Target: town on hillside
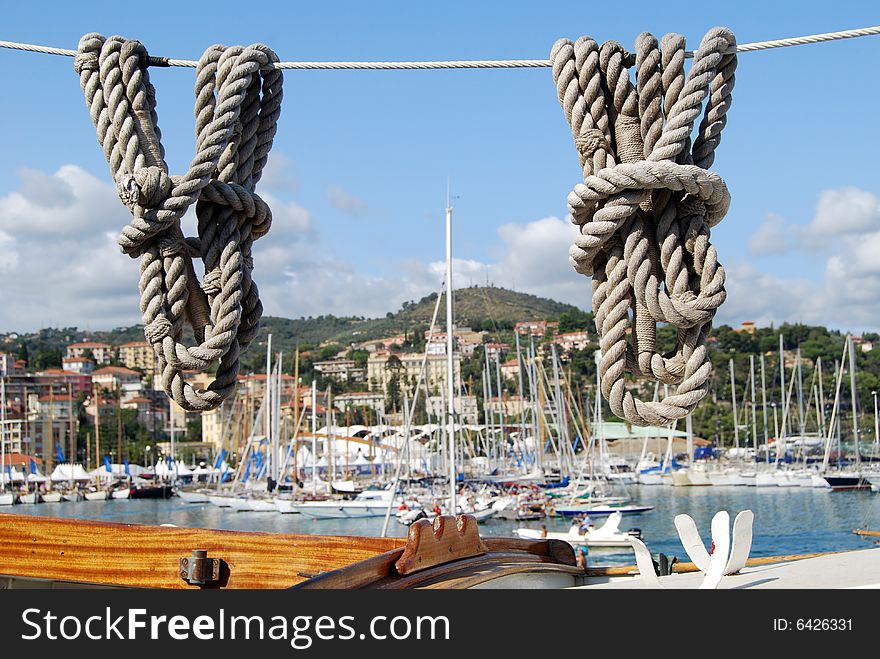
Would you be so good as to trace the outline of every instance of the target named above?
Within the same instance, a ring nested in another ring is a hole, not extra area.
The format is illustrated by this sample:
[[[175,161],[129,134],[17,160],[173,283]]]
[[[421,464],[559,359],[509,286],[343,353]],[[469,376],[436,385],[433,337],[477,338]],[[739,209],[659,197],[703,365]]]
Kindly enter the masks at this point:
[[[400,330],[358,341],[366,332],[362,320],[333,319],[332,325],[345,325],[349,341],[338,335],[313,343],[299,342],[278,317],[271,319],[249,351],[235,396],[218,409],[205,413],[188,412],[171,403],[158,385],[153,347],[144,340],[97,340],[75,331],[45,330],[31,335],[0,334],[0,373],[5,391],[7,465],[36,463],[46,473],[61,462],[79,462],[92,469],[103,462],[155,464],[171,453],[171,442],[176,441],[176,454],[187,461],[212,461],[223,446],[242,447],[266,388],[265,357],[268,334],[275,332],[273,362],[280,360],[281,433],[292,436],[304,416],[325,419],[330,411],[338,425],[401,423],[405,400],[412,400],[420,369],[425,369],[413,423],[441,422],[446,408],[447,372],[447,338],[444,326],[429,326],[415,311],[417,303],[407,303],[398,315],[410,319],[390,326]],[[522,415],[535,385],[523,376],[525,363],[533,359],[551,374],[554,362],[577,404],[588,410],[595,408],[597,337],[591,314],[560,304],[564,311],[544,319],[515,320],[496,309],[497,318],[476,318],[475,326],[456,325],[453,335],[452,373],[456,415],[462,423],[483,423],[490,419],[514,419]],[[791,369],[800,355],[808,378],[818,357],[833,366],[845,338],[837,331],[801,325],[760,328],[746,321],[739,327],[718,326],[708,340],[715,369],[710,400],[698,408],[693,417],[695,434],[717,445],[730,444],[738,429],[732,417],[731,390],[748,386],[750,355],[768,355],[766,381],[773,384],[779,368],[779,335],[785,337],[784,368]],[[868,334],[853,339],[858,348],[860,404],[868,412],[880,383],[880,351],[872,350],[879,336]],[[649,399],[657,393],[652,385],[633,380],[632,386]],[[657,339],[673,349],[676,335],[662,327]],[[193,386],[206,387],[211,375],[190,375]],[[771,385],[769,395],[773,401],[783,398]],[[831,391],[832,367],[823,374]],[[133,327],[116,335],[131,339]],[[309,321],[286,321],[302,329]],[[328,317],[309,319],[327,326]],[[436,295],[420,302],[433,305]],[[603,418],[616,420],[606,408]]]

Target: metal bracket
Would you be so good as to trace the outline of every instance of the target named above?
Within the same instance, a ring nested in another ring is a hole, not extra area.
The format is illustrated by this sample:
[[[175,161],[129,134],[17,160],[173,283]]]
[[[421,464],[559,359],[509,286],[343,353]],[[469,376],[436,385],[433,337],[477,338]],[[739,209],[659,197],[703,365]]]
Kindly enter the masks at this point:
[[[192,550],[190,557],[184,557],[179,559],[179,569],[180,577],[186,581],[191,585],[203,586],[220,580],[220,569],[221,563],[220,559],[211,559],[207,557],[207,550]]]

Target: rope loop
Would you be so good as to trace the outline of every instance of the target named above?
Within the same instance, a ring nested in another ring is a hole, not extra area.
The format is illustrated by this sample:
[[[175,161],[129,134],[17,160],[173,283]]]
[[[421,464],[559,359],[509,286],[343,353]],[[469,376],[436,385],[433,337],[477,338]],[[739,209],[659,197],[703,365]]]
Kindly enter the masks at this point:
[[[211,410],[233,392],[240,366],[239,354],[255,338],[263,310],[253,278],[252,243],[270,230],[271,210],[253,190],[261,177],[274,138],[282,97],[282,73],[271,66],[279,61],[277,55],[265,45],[209,47],[198,62],[195,87],[196,153],[187,171],[182,176],[170,176],[158,124],[155,90],[149,80],[148,67],[157,63],[139,41],[90,33],[81,38],[74,62],[95,128],[121,199],[133,215],[117,240],[124,254],[140,258],[140,288],[145,337],[153,346],[163,387],[176,403],[189,410]],[[215,380],[204,389],[197,389],[184,379],[184,371],[205,370],[217,366]],[[185,237],[180,226],[182,216],[195,203],[199,237]],[[198,346],[186,346],[181,341],[186,324],[192,327]],[[192,261],[197,258],[204,260],[205,281],[200,285]]]
[[[569,216],[580,231],[569,251],[569,261],[577,272],[592,277],[593,308],[601,349],[600,373],[601,389],[614,414],[636,425],[668,424],[687,415],[706,394],[711,368],[704,342],[716,312],[725,299],[724,271],[709,240],[710,229],[724,218],[731,202],[727,186],[719,175],[710,170],[730,106],[736,65],[735,37],[727,28],[713,28],[704,36],[688,74],[684,71],[685,41],[681,35],[666,34],[660,42],[648,32],[639,35],[633,55],[615,40],[600,44],[588,37],[557,41],[551,51],[551,65],[560,103],[571,128],[585,179],[567,196]],[[642,402],[625,387],[627,374],[677,386],[672,394],[660,401]],[[657,323],[671,324],[679,330],[676,349],[668,355],[657,351]],[[695,122],[702,112],[702,118],[692,143]],[[631,67],[635,67],[635,85],[629,76]]]

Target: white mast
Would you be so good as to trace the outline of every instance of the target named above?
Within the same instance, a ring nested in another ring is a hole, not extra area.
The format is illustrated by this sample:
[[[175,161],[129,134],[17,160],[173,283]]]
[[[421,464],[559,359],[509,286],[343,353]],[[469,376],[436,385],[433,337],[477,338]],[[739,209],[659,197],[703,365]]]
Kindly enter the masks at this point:
[[[452,274],[452,211],[451,200],[447,191],[446,224],[446,328],[447,332],[446,341],[447,363],[447,450],[450,498],[450,513],[454,515],[456,511],[456,480],[454,433],[454,389],[453,378],[454,374],[453,351],[453,306],[452,297],[453,293]]]
[[[739,450],[739,439],[738,416],[737,409],[736,390],[734,368],[734,361],[731,357],[729,364],[731,387],[732,406],[733,414],[733,419],[735,447]]]
[[[276,388],[274,398],[274,402],[275,408],[273,416],[274,428],[274,441],[275,445],[273,454],[274,478],[276,484],[280,481],[282,476],[281,471],[282,460],[283,440],[281,436],[281,411],[280,407],[281,403],[282,378],[283,358],[283,352],[280,351],[276,366],[278,372],[276,380]]]
[[[762,402],[763,424],[763,437],[765,450],[766,462],[769,463],[769,448],[767,404],[766,391],[765,368],[764,353],[762,352],[760,356],[760,365],[762,386]],[[755,457],[757,463],[757,453]]]
[[[312,470],[313,494],[317,493],[317,469],[316,438],[316,382],[313,378],[312,382],[311,413],[312,423]]]
[[[857,468],[860,468],[860,448],[858,432],[858,424],[857,403],[858,393],[856,385],[855,360],[854,347],[852,336],[848,335],[849,349],[849,361],[851,396],[853,419],[852,419],[854,439],[854,444]]]
[[[757,455],[758,442],[757,441],[756,401],[755,362],[753,353],[750,356],[750,368],[751,390],[752,423],[752,442],[755,455]]]
[[[266,411],[264,432],[266,440],[266,454],[267,458],[272,459],[271,439],[273,434],[272,419],[273,415],[272,404],[272,385],[271,356],[272,336],[269,332],[267,343],[266,366],[266,377],[263,395],[264,393],[265,413]],[[267,466],[267,473],[271,475],[271,464]]]
[[[6,491],[6,467],[5,463],[6,411],[5,377],[0,377],[0,482],[3,486],[0,490]]]

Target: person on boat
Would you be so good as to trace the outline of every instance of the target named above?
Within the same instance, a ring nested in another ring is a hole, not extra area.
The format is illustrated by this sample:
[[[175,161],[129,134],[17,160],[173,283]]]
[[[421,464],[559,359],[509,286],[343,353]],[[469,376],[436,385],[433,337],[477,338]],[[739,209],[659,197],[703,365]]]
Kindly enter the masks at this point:
[[[580,529],[581,535],[588,533],[594,529],[594,526],[588,514],[580,523]]]
[[[434,499],[432,511],[435,515],[441,515],[442,511],[440,507],[438,502]]]
[[[547,530],[545,525],[541,525],[540,537],[542,538],[546,538],[547,536]]]
[[[587,566],[587,561],[589,552],[586,544],[579,544],[574,548],[575,553],[576,561],[578,567],[583,570],[586,570]]]

